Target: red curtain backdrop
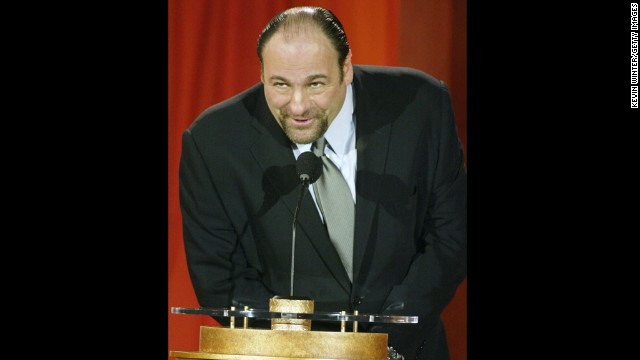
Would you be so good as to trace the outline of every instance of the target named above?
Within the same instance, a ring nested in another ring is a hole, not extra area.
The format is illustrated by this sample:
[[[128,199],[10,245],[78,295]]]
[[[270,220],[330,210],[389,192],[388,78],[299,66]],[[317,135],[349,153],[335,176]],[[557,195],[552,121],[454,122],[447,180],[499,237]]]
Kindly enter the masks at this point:
[[[466,0],[351,0],[300,1],[288,0],[168,0],[168,250],[168,301],[169,307],[199,307],[188,275],[183,245],[178,194],[178,171],[182,133],[202,110],[259,82],[259,63],[255,49],[258,34],[273,15],[291,6],[310,5],[328,7],[341,19],[349,38],[353,53],[353,63],[360,64],[394,65],[418,68],[446,82],[450,88],[459,132],[466,149]],[[467,351],[466,279],[443,314],[448,336],[452,360],[465,360]],[[217,325],[208,316],[171,314],[168,308],[168,350],[197,350],[200,325]]]

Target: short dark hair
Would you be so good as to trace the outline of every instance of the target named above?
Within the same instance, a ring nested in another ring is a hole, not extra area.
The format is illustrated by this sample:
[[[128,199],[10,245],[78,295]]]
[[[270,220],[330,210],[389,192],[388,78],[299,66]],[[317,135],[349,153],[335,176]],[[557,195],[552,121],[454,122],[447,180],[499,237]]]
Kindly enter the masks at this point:
[[[263,66],[263,59],[262,54],[264,46],[273,35],[282,27],[286,27],[297,24],[313,24],[325,34],[332,44],[338,53],[338,61],[341,77],[343,76],[343,66],[350,49],[346,33],[340,21],[330,10],[320,7],[303,6],[305,7],[296,7],[288,9],[274,16],[264,28],[258,38],[257,48],[257,52],[262,68]]]

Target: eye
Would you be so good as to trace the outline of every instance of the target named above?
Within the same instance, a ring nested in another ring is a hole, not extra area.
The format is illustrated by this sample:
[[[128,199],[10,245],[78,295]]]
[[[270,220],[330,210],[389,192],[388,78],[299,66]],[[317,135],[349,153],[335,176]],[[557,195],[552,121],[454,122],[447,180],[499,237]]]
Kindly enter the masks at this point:
[[[274,85],[273,86],[280,89],[284,89],[288,87],[288,85],[286,83],[282,82],[276,82],[272,84]]]
[[[317,89],[323,86],[324,84],[321,82],[313,82],[309,84],[310,88],[315,89]]]

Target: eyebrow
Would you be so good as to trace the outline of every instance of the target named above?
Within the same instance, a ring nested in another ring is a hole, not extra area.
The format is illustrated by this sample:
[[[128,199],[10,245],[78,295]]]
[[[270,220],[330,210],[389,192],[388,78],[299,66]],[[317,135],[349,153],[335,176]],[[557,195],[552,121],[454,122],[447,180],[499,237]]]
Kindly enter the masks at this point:
[[[309,82],[319,79],[328,79],[328,76],[321,74],[316,74],[306,77],[306,81]],[[269,78],[270,81],[278,80],[281,81],[288,83],[289,81],[283,77],[282,76],[274,75]]]

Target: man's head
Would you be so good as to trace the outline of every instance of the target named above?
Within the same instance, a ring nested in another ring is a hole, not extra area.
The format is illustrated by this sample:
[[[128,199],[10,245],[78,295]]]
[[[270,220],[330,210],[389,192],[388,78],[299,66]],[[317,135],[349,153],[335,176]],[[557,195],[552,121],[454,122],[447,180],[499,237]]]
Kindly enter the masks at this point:
[[[272,113],[291,141],[298,143],[310,143],[322,136],[336,116],[344,103],[347,85],[352,82],[353,74],[350,50],[346,35],[339,20],[328,10],[317,7],[296,7],[285,11],[275,16],[264,29],[259,37],[257,50],[261,65],[261,76],[268,105]]]

